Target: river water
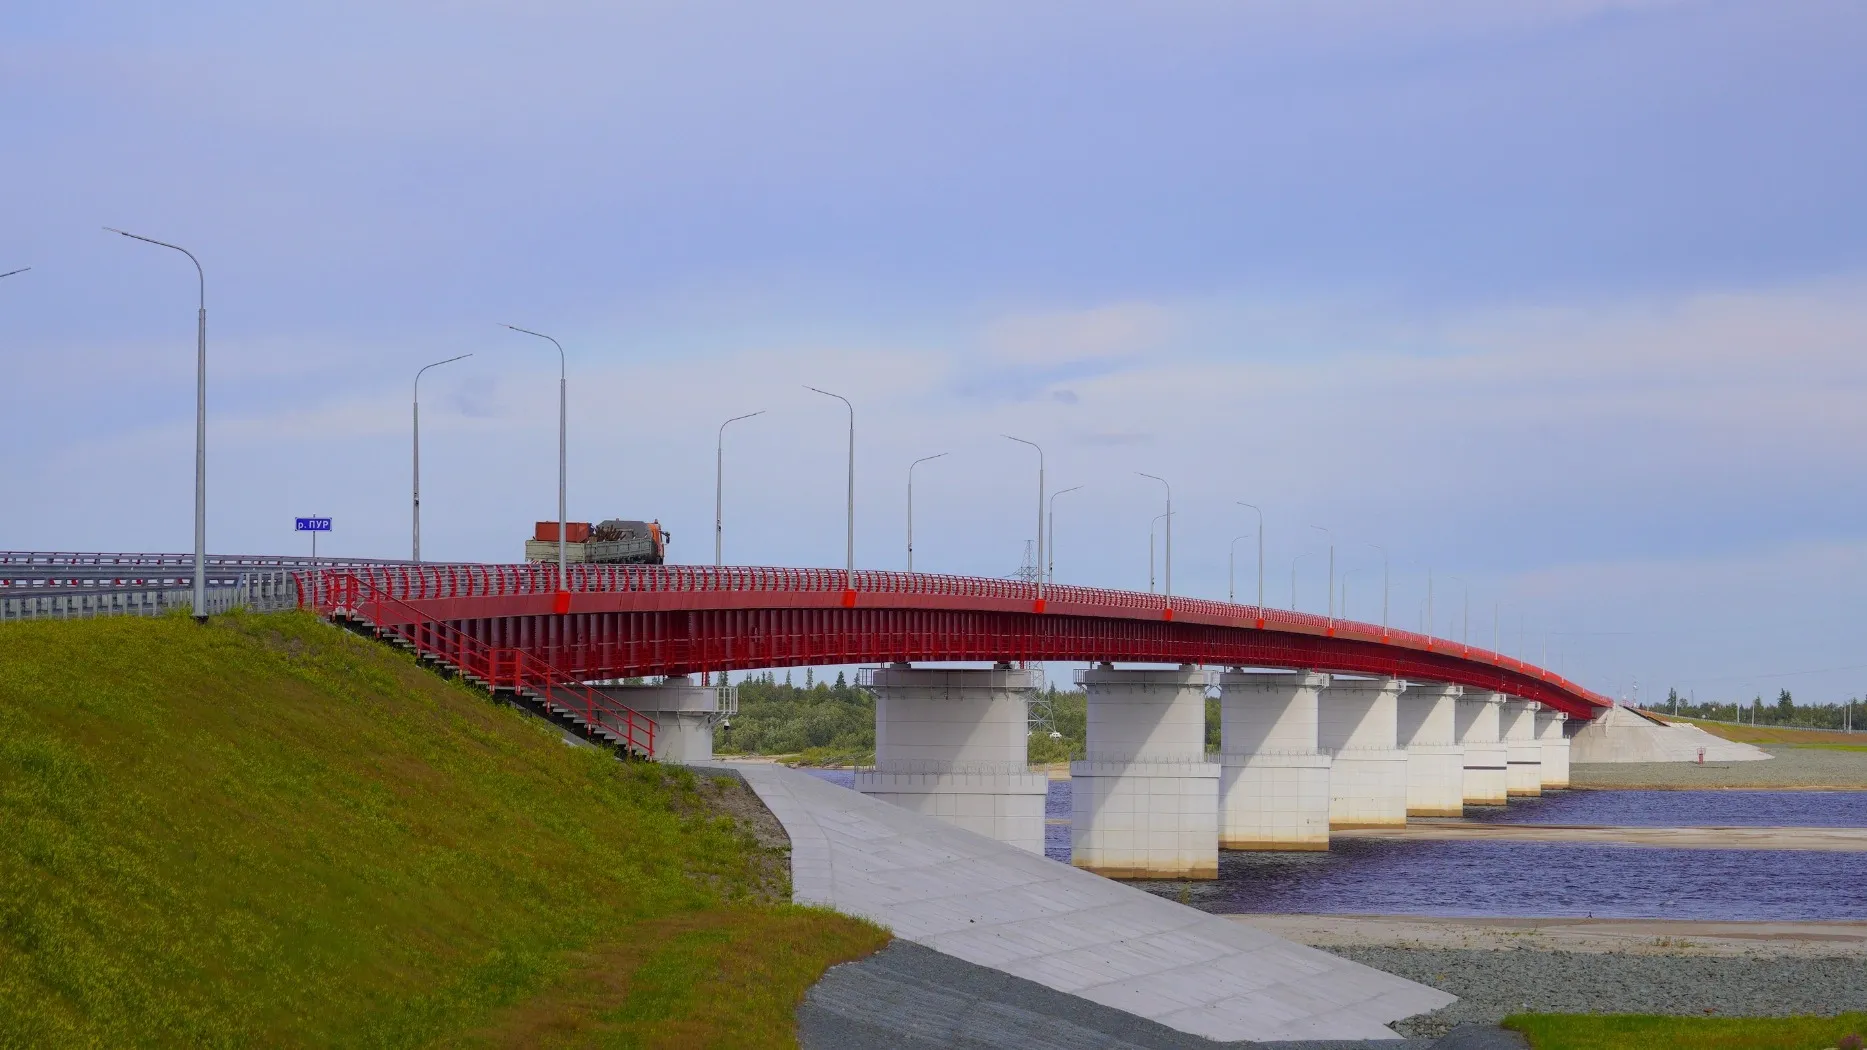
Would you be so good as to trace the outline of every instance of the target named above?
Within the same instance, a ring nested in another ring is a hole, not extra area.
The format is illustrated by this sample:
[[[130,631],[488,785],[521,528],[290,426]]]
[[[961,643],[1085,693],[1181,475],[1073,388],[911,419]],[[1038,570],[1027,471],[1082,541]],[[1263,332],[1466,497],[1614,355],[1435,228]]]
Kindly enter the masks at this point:
[[[1221,853],[1217,881],[1138,883],[1141,887],[1215,913],[1306,913],[1708,919],[1797,921],[1867,920],[1867,895],[1856,889],[1867,868],[1867,854],[1837,852],[1675,849],[1591,844],[1338,840],[1327,853]],[[1636,826],[1800,826],[1867,827],[1867,792],[1705,791],[1574,791],[1511,802],[1509,807],[1468,810],[1466,820],[1512,823]],[[1067,864],[1070,851],[1070,781],[1052,781],[1047,802],[1046,855]],[[848,770],[812,770],[814,774],[846,787],[854,782]]]

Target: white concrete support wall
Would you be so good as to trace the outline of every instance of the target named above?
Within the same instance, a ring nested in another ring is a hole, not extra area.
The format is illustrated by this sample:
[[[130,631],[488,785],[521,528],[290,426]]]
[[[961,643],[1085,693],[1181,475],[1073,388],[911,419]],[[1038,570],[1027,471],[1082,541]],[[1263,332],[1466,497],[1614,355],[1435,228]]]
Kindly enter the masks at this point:
[[[858,792],[1037,853],[1043,853],[1047,775],[1029,770],[1027,715],[1029,697],[1038,684],[1040,672],[1002,666],[990,669],[918,669],[900,663],[869,672],[869,687],[876,699],[876,767],[856,773],[854,786]]]
[[[1534,797],[1541,794],[1541,745],[1536,736],[1536,714],[1541,704],[1511,697],[1504,705],[1501,720],[1504,739],[1507,746],[1507,789],[1510,796]]]
[[[1502,739],[1502,709],[1507,698],[1502,693],[1467,690],[1456,701],[1457,737],[1464,751],[1463,803],[1468,806],[1503,806],[1508,801],[1508,746]]]
[[[1319,745],[1332,756],[1330,822],[1333,827],[1349,828],[1405,825],[1408,791],[1408,758],[1398,746],[1397,701],[1406,684],[1398,679],[1334,679],[1319,697]]]
[[[1221,732],[1219,798],[1219,848],[1242,850],[1327,850],[1329,842],[1331,759],[1319,749],[1318,724],[1320,692],[1329,685],[1330,676],[1322,673],[1249,673],[1234,671],[1220,675]]]
[[[1536,733],[1540,746],[1540,782],[1542,790],[1565,789],[1569,786],[1569,766],[1570,742],[1565,733],[1566,714],[1545,708],[1536,713]]]
[[[1219,764],[1207,761],[1205,751],[1205,679],[1203,671],[1188,665],[1175,670],[1117,670],[1104,663],[1081,674],[1087,697],[1086,758],[1072,763],[1072,864],[1112,878],[1217,878]]]
[[[1407,816],[1457,817],[1463,815],[1464,772],[1464,748],[1458,743],[1456,707],[1463,688],[1451,684],[1411,682],[1397,700],[1397,737],[1408,759]]]
[[[593,687],[651,720],[655,725],[655,760],[681,764],[701,764],[713,760],[713,724],[717,717],[718,693],[713,686],[695,684],[686,677],[676,677],[663,684],[641,685],[606,684]]]

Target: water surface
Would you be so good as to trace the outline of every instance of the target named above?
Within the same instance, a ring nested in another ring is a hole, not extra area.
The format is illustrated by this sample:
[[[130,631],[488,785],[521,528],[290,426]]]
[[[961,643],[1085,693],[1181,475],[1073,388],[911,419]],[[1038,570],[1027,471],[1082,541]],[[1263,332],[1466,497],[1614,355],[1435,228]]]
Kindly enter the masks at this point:
[[[1467,808],[1464,820],[1522,824],[1567,824],[1664,827],[1720,826],[1788,826],[1867,827],[1867,791],[1784,791],[1748,790],[1690,791],[1588,790],[1558,792],[1536,798],[1513,799],[1507,807]]]
[[[1867,920],[1867,896],[1855,889],[1867,868],[1867,854],[1803,851],[1669,849],[1595,844],[1336,840],[1326,853],[1221,853],[1217,881],[1136,883],[1143,888],[1215,913],[1313,913],[1762,920],[1786,921]],[[1568,791],[1514,802],[1507,807],[1467,810],[1467,820],[1525,824],[1587,824],[1632,826],[1867,826],[1867,792],[1691,791]],[[1049,782],[1045,855],[1066,864],[1070,859],[1070,781]],[[849,787],[854,774],[846,770],[808,770],[823,779]]]

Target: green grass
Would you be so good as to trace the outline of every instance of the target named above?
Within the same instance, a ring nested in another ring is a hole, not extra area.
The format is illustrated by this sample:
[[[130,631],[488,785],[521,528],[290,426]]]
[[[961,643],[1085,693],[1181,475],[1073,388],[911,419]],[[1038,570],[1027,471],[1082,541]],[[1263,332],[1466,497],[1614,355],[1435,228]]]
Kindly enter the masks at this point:
[[[1849,1013],[1834,1017],[1756,1018],[1672,1017],[1643,1015],[1576,1015],[1526,1014],[1505,1018],[1504,1026],[1524,1033],[1536,1050],[1653,1050],[1676,1047],[1698,1050],[1819,1050],[1835,1046],[1842,1036],[1867,1031],[1867,1013]]]
[[[76,1045],[791,1045],[791,1008],[827,965],[873,951],[887,934],[851,918],[782,904],[784,863],[708,803],[728,786],[562,743],[560,733],[421,669],[410,657],[298,614],[220,617],[200,627],[186,617],[21,623],[0,632],[0,1047]]]
[[[871,766],[876,762],[874,748],[846,748],[825,746],[808,748],[792,756],[785,756],[792,765],[818,767]]]

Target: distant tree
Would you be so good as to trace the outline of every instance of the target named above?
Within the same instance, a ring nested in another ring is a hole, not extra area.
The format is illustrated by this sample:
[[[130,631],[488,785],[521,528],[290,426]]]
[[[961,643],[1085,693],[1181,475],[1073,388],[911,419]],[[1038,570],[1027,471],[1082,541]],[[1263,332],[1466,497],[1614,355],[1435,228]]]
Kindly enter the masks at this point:
[[[836,679],[834,688],[839,694],[845,692],[848,688],[844,671],[839,670]]]
[[[1795,706],[1790,691],[1782,689],[1776,702],[1776,717],[1779,722],[1787,723],[1793,719],[1795,711]]]
[[[805,689],[808,690],[814,688],[814,668],[805,668]]]

